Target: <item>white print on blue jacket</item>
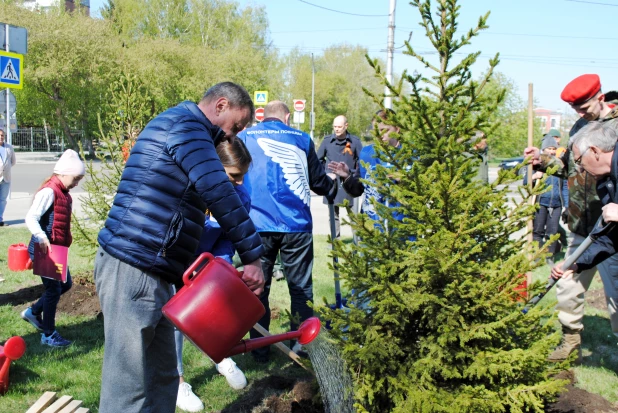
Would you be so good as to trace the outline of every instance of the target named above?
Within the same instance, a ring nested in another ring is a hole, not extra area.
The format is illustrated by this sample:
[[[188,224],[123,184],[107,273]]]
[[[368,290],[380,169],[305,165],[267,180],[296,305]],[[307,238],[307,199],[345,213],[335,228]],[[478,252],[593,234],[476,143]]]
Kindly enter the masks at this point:
[[[267,156],[280,166],[283,172],[286,183],[294,194],[298,196],[305,205],[310,205],[310,200],[311,196],[310,191],[307,162],[305,152],[293,145],[266,138],[258,138],[257,142]]]

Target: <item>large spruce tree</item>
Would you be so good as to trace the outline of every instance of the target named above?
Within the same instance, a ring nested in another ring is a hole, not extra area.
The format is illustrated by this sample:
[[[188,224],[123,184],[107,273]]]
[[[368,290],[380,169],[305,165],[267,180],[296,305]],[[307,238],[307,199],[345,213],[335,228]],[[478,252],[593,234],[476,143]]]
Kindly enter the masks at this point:
[[[407,43],[407,53],[419,59],[430,75],[405,74],[399,84],[389,86],[394,99],[394,111],[388,113],[385,122],[400,128],[398,149],[382,143],[376,130],[374,143],[379,159],[391,167],[378,166],[367,183],[389,200],[390,207],[373,202],[387,229],[383,231],[364,215],[351,215],[351,224],[361,240],[358,246],[335,241],[335,254],[339,261],[338,271],[352,292],[347,309],[326,312],[325,316],[334,321],[333,333],[354,378],[358,412],[509,412],[542,411],[544,402],[558,392],[564,383],[552,378],[559,366],[549,364],[546,357],[558,340],[552,326],[551,309],[535,308],[524,316],[521,292],[517,288],[524,274],[534,266],[528,255],[539,256],[540,251],[530,251],[521,237],[512,237],[535,211],[527,199],[541,189],[519,188],[524,201],[518,204],[509,203],[508,184],[516,180],[514,173],[502,173],[491,185],[475,180],[479,161],[474,154],[475,132],[482,129],[490,136],[495,126],[488,122],[505,93],[483,94],[499,58],[490,59],[489,68],[478,82],[470,71],[480,52],[463,55],[459,51],[485,28],[489,13],[479,19],[476,27],[456,37],[459,8],[457,0],[439,0],[433,12],[429,1],[413,0],[411,4],[420,11],[421,23],[436,52],[435,62],[420,55]],[[370,61],[378,76],[388,83],[376,61]],[[400,221],[394,218],[393,210],[406,216]],[[374,96],[376,103],[381,104],[383,96]]]

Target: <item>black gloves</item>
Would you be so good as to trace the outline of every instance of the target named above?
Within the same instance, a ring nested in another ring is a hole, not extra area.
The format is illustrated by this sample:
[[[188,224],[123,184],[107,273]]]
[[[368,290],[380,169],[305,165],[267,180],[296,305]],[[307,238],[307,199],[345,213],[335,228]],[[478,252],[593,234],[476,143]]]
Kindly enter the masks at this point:
[[[568,216],[569,216],[568,212],[568,208],[565,208],[562,213],[561,216],[562,220],[565,225],[568,224]]]

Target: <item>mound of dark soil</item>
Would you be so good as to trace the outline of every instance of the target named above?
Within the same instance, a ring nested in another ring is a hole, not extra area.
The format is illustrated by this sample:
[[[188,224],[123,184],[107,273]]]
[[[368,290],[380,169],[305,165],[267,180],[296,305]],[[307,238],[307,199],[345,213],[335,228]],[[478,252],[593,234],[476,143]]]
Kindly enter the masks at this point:
[[[93,282],[86,278],[76,278],[71,289],[62,295],[58,304],[57,311],[74,316],[78,315],[83,316],[98,316],[101,312],[100,305],[95,286]]]
[[[240,399],[223,409],[220,413],[323,413],[324,409],[320,400],[319,401],[317,384],[313,384],[305,379],[298,380],[274,375],[259,380],[250,384],[249,388]]]

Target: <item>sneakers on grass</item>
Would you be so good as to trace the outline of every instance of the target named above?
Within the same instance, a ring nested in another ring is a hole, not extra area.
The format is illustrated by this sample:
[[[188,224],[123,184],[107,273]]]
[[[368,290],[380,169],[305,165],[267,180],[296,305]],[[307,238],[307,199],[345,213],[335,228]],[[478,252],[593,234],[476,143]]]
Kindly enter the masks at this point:
[[[216,365],[219,373],[226,377],[227,382],[233,389],[238,390],[242,389],[247,386],[247,381],[245,376],[243,372],[239,369],[234,361],[230,358],[225,358],[220,363]]]
[[[188,383],[184,382],[180,383],[177,397],[177,401],[176,406],[180,409],[189,412],[197,412],[203,410],[204,406],[200,399],[192,392],[192,387]]]
[[[28,307],[28,308],[21,312],[21,318],[26,321],[33,325],[38,331],[43,331],[43,323],[42,318],[40,314],[35,316],[32,311],[31,307]]]
[[[51,347],[61,348],[66,347],[72,344],[72,342],[63,338],[56,330],[49,336],[44,335],[46,334],[41,334],[41,344],[50,346]]]

